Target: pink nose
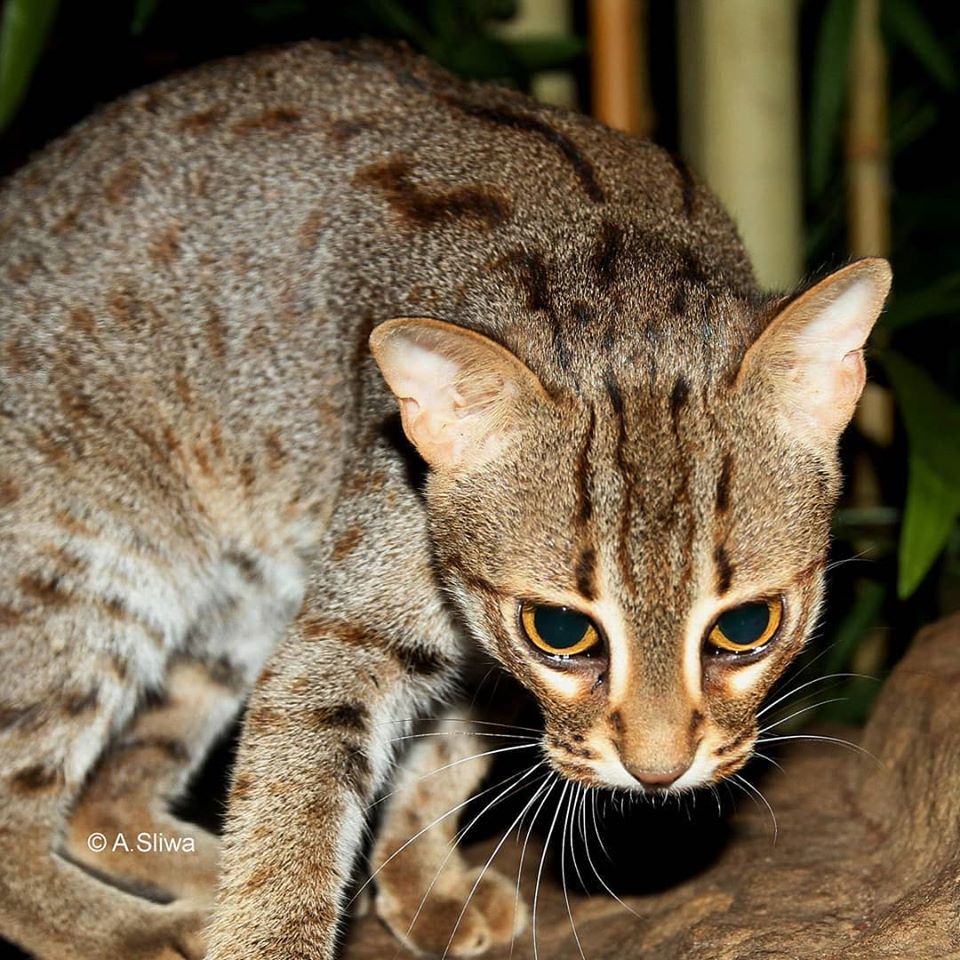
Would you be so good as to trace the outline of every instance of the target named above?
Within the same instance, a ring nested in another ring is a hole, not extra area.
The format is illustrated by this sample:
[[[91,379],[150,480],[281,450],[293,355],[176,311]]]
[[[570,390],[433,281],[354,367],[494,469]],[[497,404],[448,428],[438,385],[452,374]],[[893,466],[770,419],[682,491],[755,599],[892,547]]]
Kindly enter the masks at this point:
[[[652,789],[669,787],[687,772],[690,764],[682,764],[670,770],[663,771],[653,770],[639,770],[627,767],[628,771],[643,787]]]

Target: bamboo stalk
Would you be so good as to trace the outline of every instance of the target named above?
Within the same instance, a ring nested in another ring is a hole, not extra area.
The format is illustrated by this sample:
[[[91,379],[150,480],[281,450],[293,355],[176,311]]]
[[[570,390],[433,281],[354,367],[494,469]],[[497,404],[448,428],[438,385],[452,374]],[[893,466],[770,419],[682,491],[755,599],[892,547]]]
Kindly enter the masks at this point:
[[[888,255],[890,242],[890,199],[889,180],[886,59],[879,24],[879,0],[856,0],[850,63],[848,124],[846,141],[848,248],[853,257]],[[868,382],[857,410],[855,422],[860,433],[876,444],[887,445],[892,441],[894,420],[893,401],[887,389]],[[870,458],[860,455],[853,464],[851,484],[851,502],[858,506],[874,506],[883,502],[879,479]]]
[[[656,122],[650,91],[647,45],[647,0],[589,0],[589,25],[591,40],[592,107],[594,116],[609,126],[643,136],[650,136]]]
[[[802,207],[799,128],[798,6],[795,0],[680,0],[678,7],[680,48],[681,140],[682,152],[720,197],[737,222],[762,285],[782,289],[794,286],[802,274]]]
[[[848,194],[849,249],[852,256],[882,256],[888,254],[890,233],[889,173],[887,150],[887,113],[886,58],[880,33],[878,0],[857,0],[855,14],[850,65],[849,116],[846,147]]]

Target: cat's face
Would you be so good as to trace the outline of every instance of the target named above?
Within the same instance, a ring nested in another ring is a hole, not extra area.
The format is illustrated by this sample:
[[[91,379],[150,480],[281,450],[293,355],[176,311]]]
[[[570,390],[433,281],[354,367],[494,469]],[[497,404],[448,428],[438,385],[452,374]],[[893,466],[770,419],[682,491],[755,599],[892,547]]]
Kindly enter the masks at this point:
[[[537,697],[545,719],[544,750],[557,771],[588,785],[654,790],[691,788],[731,775],[748,759],[757,736],[759,704],[811,633],[820,601],[831,508],[838,489],[836,439],[852,412],[864,378],[860,349],[886,294],[886,268],[869,261],[836,274],[777,315],[731,377],[708,381],[691,373],[653,376],[626,363],[610,365],[592,386],[549,396],[526,366],[485,339],[432,322],[402,321],[389,325],[374,349],[400,404],[408,434],[434,468],[428,488],[429,517],[439,568],[473,635]],[[422,387],[411,370],[427,367]]]
[[[732,773],[748,758],[755,738],[757,709],[766,692],[803,645],[818,608],[835,479],[835,464],[795,448],[740,403],[722,404],[690,395],[674,426],[667,395],[647,397],[625,389],[616,410],[607,396],[580,399],[547,412],[545,422],[519,439],[509,453],[469,479],[436,477],[431,487],[431,517],[439,564],[476,637],[538,697],[545,720],[544,749],[557,769],[579,782],[620,787],[694,787]]]

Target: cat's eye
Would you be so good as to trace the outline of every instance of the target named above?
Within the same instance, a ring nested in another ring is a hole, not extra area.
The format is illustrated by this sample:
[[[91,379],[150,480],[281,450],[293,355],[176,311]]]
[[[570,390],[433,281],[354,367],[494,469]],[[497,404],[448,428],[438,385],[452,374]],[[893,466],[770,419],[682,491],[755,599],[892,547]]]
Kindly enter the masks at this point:
[[[744,653],[756,650],[768,643],[775,635],[780,625],[783,615],[782,600],[778,597],[743,604],[726,611],[717,618],[707,637],[707,642],[717,651],[739,653]]]
[[[588,616],[570,608],[525,603],[520,606],[520,620],[523,631],[530,642],[540,650],[553,656],[572,657],[594,650],[600,644],[600,634]]]

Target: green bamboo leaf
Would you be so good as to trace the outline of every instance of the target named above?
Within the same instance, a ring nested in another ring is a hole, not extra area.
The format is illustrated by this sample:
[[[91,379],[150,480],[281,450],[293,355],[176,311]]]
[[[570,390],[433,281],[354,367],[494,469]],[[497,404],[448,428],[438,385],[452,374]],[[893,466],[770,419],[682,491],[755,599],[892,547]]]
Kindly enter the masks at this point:
[[[848,70],[853,23],[854,3],[850,0],[829,0],[823,15],[818,33],[812,75],[809,141],[809,174],[812,193],[816,196],[823,192],[828,183],[832,156],[836,144],[848,86]]]
[[[59,0],[6,0],[0,19],[0,130],[4,129],[14,116],[26,93],[33,73],[47,37],[52,27]]]
[[[947,480],[921,456],[911,455],[909,464],[908,489],[901,538],[898,580],[898,594],[901,599],[909,597],[920,584],[946,545],[960,513],[960,484],[955,480]]]
[[[921,12],[919,6],[909,0],[884,0],[882,11],[883,23],[888,36],[906,46],[921,63],[932,77],[949,90],[957,89],[957,76],[950,52],[940,41],[932,28]]]
[[[878,356],[891,380],[906,427],[909,453],[908,484],[899,551],[898,593],[901,598],[907,597],[918,587],[943,549],[960,514],[960,403],[935,384],[921,369],[901,355],[890,351],[882,351]]]
[[[890,377],[906,428],[911,456],[917,456],[948,482],[960,489],[960,403],[943,390],[919,367],[897,352],[885,350],[874,354]]]

